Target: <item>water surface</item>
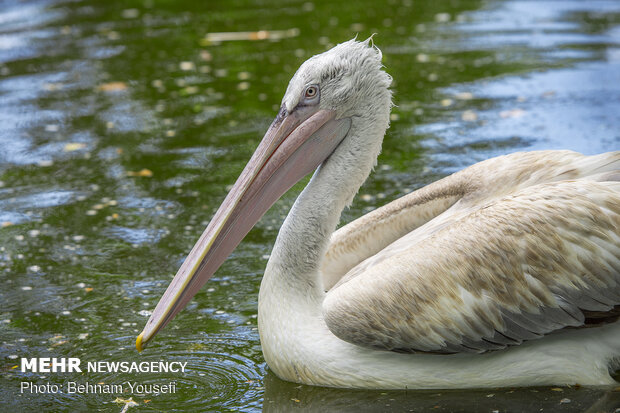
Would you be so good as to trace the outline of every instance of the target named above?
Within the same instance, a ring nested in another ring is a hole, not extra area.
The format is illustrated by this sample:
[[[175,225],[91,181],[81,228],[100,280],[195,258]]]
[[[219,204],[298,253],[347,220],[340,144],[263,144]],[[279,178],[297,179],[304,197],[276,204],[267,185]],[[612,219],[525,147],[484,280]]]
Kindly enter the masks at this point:
[[[134,341],[165,288],[252,153],[275,114],[290,77],[303,60],[359,33],[359,39],[376,33],[375,42],[383,50],[386,69],[394,78],[395,109],[377,169],[343,217],[346,222],[423,185],[488,157],[521,150],[570,149],[591,154],[620,148],[620,1],[423,1],[352,2],[263,0],[224,2],[145,0],[118,1],[1,0],[0,5],[0,353],[2,364],[0,403],[3,411],[119,411],[130,397],[139,404],[128,411],[291,411],[613,411],[620,406],[619,389],[564,388],[496,389],[469,391],[356,391],[316,388],[282,382],[271,373],[262,358],[256,323],[257,291],[277,230],[303,183],[291,190],[267,214],[188,307],[157,338],[143,355],[134,351]],[[85,361],[188,361],[186,373],[121,374],[105,373],[31,374],[16,368],[20,357],[77,357]],[[177,383],[176,394],[31,394],[18,392],[22,381],[38,383]]]

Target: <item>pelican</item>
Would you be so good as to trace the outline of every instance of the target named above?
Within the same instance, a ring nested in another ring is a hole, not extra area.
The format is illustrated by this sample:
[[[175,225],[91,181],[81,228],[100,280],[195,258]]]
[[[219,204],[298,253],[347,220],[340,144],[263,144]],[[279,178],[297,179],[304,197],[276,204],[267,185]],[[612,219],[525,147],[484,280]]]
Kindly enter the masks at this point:
[[[392,104],[391,77],[383,70],[381,51],[370,42],[353,39],[303,62],[288,85],[278,114],[251,159],[163,295],[135,344],[139,350],[181,311],[276,200],[304,176],[315,171],[283,222],[262,278],[258,301],[258,326],[264,358],[272,371],[283,380],[312,385],[355,388],[408,389],[557,385],[611,385],[613,372],[620,362],[620,151],[591,156],[568,151],[541,151],[516,153],[486,160],[404,196],[336,230],[343,209],[349,205],[375,165],[389,121]]]

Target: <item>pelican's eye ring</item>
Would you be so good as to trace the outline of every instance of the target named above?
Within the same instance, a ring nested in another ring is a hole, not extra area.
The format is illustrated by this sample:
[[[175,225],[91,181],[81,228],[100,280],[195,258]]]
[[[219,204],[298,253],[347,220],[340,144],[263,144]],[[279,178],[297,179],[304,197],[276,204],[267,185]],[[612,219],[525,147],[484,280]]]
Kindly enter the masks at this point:
[[[318,95],[319,91],[318,86],[314,85],[311,85],[306,88],[304,95],[306,99],[312,99],[316,97]]]

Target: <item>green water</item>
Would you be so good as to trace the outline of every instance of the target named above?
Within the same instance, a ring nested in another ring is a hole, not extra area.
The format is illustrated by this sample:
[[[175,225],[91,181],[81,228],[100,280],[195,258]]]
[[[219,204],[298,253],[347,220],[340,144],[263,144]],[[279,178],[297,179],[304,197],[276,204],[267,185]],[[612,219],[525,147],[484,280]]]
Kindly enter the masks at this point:
[[[301,62],[339,42],[376,33],[375,42],[383,51],[385,68],[394,78],[395,109],[377,169],[343,219],[348,221],[403,194],[482,159],[519,150],[570,149],[591,154],[620,148],[620,1],[359,1],[355,2],[134,0],[128,1],[0,0],[0,393],[0,411],[122,411],[117,397],[139,403],[128,411],[437,411],[613,411],[620,406],[620,392],[613,389],[554,388],[416,392],[355,391],[315,388],[282,382],[271,373],[262,358],[256,323],[257,292],[261,276],[278,229],[303,182],[288,193],[267,214],[188,307],[139,355],[133,343],[158,299],[255,148],[277,110],[288,81]],[[78,357],[83,361],[187,361],[186,373],[27,373],[18,368],[20,357]],[[123,393],[38,394],[20,390],[21,382],[66,386],[69,382],[119,384],[127,382],[177,386],[174,394],[132,393],[125,384]],[[213,41],[213,32],[285,31],[280,39]]]

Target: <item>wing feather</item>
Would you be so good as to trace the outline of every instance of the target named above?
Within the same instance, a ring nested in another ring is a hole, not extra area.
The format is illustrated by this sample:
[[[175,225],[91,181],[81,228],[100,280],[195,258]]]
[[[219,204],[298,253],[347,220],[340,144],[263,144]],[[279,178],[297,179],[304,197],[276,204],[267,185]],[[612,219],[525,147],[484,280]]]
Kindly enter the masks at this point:
[[[416,233],[425,234],[425,224],[408,235],[408,245],[388,248],[354,267],[329,291],[323,305],[323,315],[330,330],[342,339],[359,345],[391,350],[446,353],[489,351],[539,338],[561,328],[582,326],[586,319],[584,312],[612,312],[620,303],[620,182],[600,182],[588,179],[534,185],[509,196],[490,201],[482,207],[455,216],[449,223],[414,242]]]
[[[327,251],[321,263],[321,270],[325,290],[329,290],[349,271],[367,258],[373,256],[392,244],[397,249],[399,240],[404,238],[408,245],[408,235],[425,224],[427,234],[446,226],[456,219],[455,215],[446,214],[446,211],[465,210],[473,205],[477,209],[488,200],[500,198],[520,190],[542,183],[589,177],[593,180],[604,181],[620,180],[620,151],[591,156],[587,156],[571,151],[535,151],[515,153],[486,160],[425,186],[355,220],[333,233]],[[424,235],[417,232],[416,238]]]

